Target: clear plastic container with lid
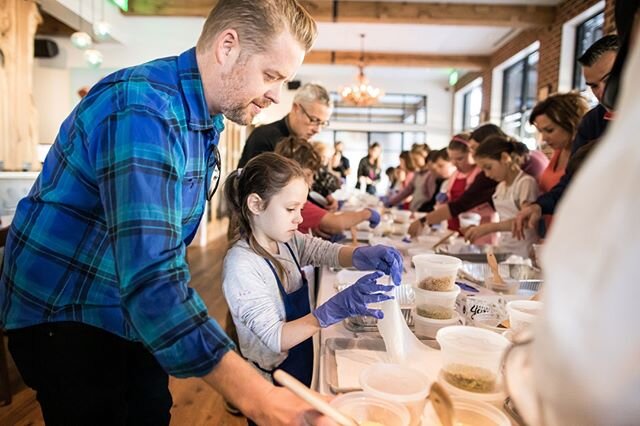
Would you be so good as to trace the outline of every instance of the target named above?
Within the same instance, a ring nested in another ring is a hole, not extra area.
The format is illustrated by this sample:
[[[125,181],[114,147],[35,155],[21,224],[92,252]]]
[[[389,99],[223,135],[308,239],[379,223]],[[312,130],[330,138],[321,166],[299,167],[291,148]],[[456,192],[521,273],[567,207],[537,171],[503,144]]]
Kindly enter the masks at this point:
[[[414,289],[416,304],[416,311],[417,315],[427,318],[444,320],[445,319],[452,319],[457,298],[460,292],[460,288],[455,284],[453,289],[449,291],[431,291],[418,288]]]
[[[342,413],[356,420],[360,425],[408,426],[410,423],[410,415],[406,407],[401,404],[387,401],[365,392],[351,392],[337,397],[332,400],[330,404]]]
[[[532,325],[543,308],[543,304],[539,301],[523,300],[515,300],[507,303],[506,307],[509,317],[510,327],[514,334],[520,333],[522,331],[527,329]]]
[[[424,254],[415,256],[412,259],[416,269],[416,287],[427,290],[434,291],[450,291],[454,289],[457,273],[463,261],[455,257],[435,254]]]
[[[505,337],[491,331],[474,327],[460,326],[452,326],[439,329],[436,335],[436,339],[441,346],[443,362],[442,377],[451,385],[470,392],[483,393],[491,393],[495,391],[499,382],[500,363],[504,352],[511,343]]]
[[[432,339],[436,337],[437,331],[445,327],[459,325],[461,322],[461,316],[454,310],[452,317],[448,319],[436,319],[426,318],[418,315],[414,316],[414,333],[418,336]]]
[[[398,364],[384,363],[381,363],[370,366],[361,372],[360,379],[360,384],[365,392],[384,400],[402,404],[406,407],[410,415],[410,425],[415,426],[420,424],[427,396],[432,382],[428,378],[418,371]]]

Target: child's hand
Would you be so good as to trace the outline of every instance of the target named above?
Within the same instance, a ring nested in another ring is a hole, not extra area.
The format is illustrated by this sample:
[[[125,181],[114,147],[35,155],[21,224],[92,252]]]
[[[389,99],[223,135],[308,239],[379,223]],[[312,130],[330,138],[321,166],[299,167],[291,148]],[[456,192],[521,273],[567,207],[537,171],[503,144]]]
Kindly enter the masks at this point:
[[[376,280],[383,275],[381,272],[375,272],[364,276],[359,279],[352,285],[335,295],[323,304],[316,308],[313,314],[318,320],[320,327],[324,328],[336,323],[348,317],[360,315],[372,316],[378,318],[382,318],[382,311],[368,308],[367,304],[376,303],[393,298],[384,292],[390,291],[393,287],[378,284]]]
[[[479,238],[489,233],[489,231],[485,225],[479,225],[477,226],[470,226],[462,230],[465,240],[470,241],[468,242],[473,242]]]
[[[352,261],[354,267],[360,270],[376,270],[381,271],[388,275],[390,275],[395,285],[400,285],[402,276],[403,264],[402,255],[394,248],[380,245],[370,246],[359,247],[353,252]]]

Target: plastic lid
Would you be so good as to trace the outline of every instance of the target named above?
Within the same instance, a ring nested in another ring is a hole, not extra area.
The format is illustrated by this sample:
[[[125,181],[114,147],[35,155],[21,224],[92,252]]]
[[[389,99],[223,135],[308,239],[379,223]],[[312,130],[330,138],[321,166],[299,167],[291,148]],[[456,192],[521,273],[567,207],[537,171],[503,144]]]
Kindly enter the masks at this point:
[[[510,426],[511,422],[505,414],[495,407],[487,403],[467,398],[452,397],[453,406],[455,410],[456,420],[455,422],[456,426]]]
[[[415,294],[419,295],[427,299],[456,299],[462,289],[455,284],[453,290],[443,291],[438,291],[426,290],[416,286],[415,285],[414,290]]]
[[[459,351],[466,352],[493,353],[504,351],[511,343],[503,336],[488,330],[475,327],[465,326],[452,326],[440,329],[437,333],[436,338],[441,347],[447,346]]]
[[[359,422],[367,421],[375,421],[382,422],[389,425],[409,425],[410,421],[410,414],[408,410],[405,406],[389,401],[384,400],[365,392],[352,392],[338,396],[329,403],[344,414],[354,418]],[[362,418],[364,413],[370,413],[378,416],[375,418]]]
[[[426,262],[439,265],[446,266],[459,266],[463,263],[459,258],[451,256],[435,254],[423,254],[412,257],[412,261],[415,263],[419,263]]]
[[[419,371],[398,364],[384,363],[379,363],[370,366],[361,372],[360,379],[360,383],[364,391],[378,397],[383,399],[406,403],[425,399],[429,393],[431,381]]]

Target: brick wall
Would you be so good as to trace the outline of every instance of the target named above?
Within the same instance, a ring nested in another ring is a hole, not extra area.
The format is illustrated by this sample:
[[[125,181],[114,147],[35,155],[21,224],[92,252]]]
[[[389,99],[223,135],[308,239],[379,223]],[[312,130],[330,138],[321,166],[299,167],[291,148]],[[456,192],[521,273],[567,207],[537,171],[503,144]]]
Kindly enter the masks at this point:
[[[556,21],[549,26],[534,28],[523,31],[491,55],[489,67],[481,72],[483,79],[483,95],[482,120],[488,120],[491,106],[492,76],[492,71],[494,67],[502,63],[537,40],[540,44],[538,70],[538,89],[549,86],[549,93],[557,91],[559,75],[562,34],[562,25],[598,2],[598,0],[566,0],[557,7]],[[614,0],[606,0],[605,9],[605,33],[610,33],[614,31],[615,25],[613,19]],[[460,80],[465,80],[465,75]]]

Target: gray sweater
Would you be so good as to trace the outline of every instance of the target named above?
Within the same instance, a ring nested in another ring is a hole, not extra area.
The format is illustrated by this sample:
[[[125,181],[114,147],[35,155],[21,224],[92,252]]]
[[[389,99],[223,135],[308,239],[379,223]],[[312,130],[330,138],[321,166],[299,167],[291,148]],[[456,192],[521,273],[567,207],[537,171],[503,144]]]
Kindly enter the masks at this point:
[[[224,260],[223,273],[223,292],[230,310],[231,315],[236,326],[242,355],[249,360],[257,363],[261,368],[271,370],[286,360],[287,352],[281,352],[281,334],[285,319],[285,309],[274,274],[263,258],[251,250],[246,241],[238,241],[228,252]],[[301,266],[310,265],[325,265],[335,267],[339,266],[338,256],[341,245],[328,242],[296,231],[293,238],[288,242]],[[279,254],[273,257],[279,260],[285,270],[286,280],[283,285],[287,294],[297,290],[302,286],[302,277],[285,245],[279,242]]]

